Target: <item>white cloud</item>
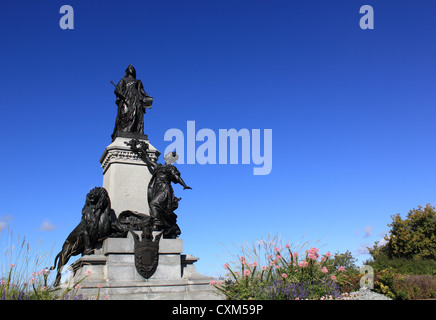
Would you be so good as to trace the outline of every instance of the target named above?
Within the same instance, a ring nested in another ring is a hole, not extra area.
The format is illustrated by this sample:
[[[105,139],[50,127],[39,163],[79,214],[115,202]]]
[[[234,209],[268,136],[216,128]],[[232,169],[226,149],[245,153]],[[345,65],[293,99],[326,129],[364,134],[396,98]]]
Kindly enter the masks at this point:
[[[362,243],[355,251],[355,255],[357,256],[366,255],[364,254],[369,254],[369,252],[367,248],[368,247],[370,247],[371,246],[367,243]]]
[[[56,229],[56,226],[53,224],[47,219],[43,221],[39,229],[37,230],[44,231],[52,231]]]
[[[0,217],[0,232],[7,226],[8,222],[12,220],[13,218],[13,216],[11,215],[5,215]]]
[[[378,246],[383,246],[387,244],[389,242],[383,238],[379,241]]]
[[[366,238],[372,236],[372,232],[373,226],[368,226],[364,228],[364,238]]]
[[[379,233],[376,235],[379,237],[383,237],[389,232],[387,231],[383,231]]]

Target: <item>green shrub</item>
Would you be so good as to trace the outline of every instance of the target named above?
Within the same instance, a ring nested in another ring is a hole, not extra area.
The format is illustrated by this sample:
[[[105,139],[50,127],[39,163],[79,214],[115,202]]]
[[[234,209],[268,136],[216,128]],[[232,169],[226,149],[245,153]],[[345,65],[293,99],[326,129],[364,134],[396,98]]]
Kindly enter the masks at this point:
[[[390,258],[405,258],[410,259],[414,258],[429,259],[436,260],[436,208],[428,204],[424,207],[418,206],[418,209],[413,209],[408,212],[406,219],[402,219],[399,213],[392,217],[392,223],[387,225],[391,228],[388,235],[385,236],[383,244],[376,242],[372,248],[368,248],[371,255],[376,261],[379,255],[386,255]]]
[[[397,275],[393,281],[393,289],[397,299],[408,299],[412,300],[419,299],[424,299],[433,298],[436,290],[436,277],[429,275]]]
[[[387,296],[393,299],[404,300],[426,299],[435,297],[436,287],[436,277],[432,275],[405,275],[397,273],[393,267],[375,272],[374,290]]]
[[[350,271],[354,271],[357,273],[359,269],[356,265],[357,259],[353,257],[351,252],[348,250],[344,253],[342,253],[336,252],[333,257],[329,260],[328,265],[329,266],[335,270],[342,266],[343,267],[347,270]]]
[[[397,294],[397,300],[409,300],[409,296],[407,295],[408,294],[402,291],[399,291]]]
[[[394,277],[396,276],[396,272],[393,268],[389,268],[375,271],[374,276],[374,290],[389,297],[390,298],[395,299],[396,297],[394,287],[393,289]]]
[[[411,259],[405,258],[389,258],[387,255],[381,254],[377,256],[376,260],[366,261],[365,264],[372,266],[376,270],[382,270],[391,268],[395,270],[397,273],[411,275],[436,275],[436,260],[432,259],[424,259],[416,257]]]

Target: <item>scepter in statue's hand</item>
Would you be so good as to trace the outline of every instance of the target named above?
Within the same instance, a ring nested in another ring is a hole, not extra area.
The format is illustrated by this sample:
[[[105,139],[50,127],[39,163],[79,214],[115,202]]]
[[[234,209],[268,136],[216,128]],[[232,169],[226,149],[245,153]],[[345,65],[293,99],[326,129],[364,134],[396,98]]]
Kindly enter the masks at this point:
[[[121,93],[119,92],[117,84],[116,86],[113,81],[110,81],[111,84],[113,84],[116,90],[116,94],[118,98],[118,96],[121,97],[123,99],[125,99],[125,96]]]

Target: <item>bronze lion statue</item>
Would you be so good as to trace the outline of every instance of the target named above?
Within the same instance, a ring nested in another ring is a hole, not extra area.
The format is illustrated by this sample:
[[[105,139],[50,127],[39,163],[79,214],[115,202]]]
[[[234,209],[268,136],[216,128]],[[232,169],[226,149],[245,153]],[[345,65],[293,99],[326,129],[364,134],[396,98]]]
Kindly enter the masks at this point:
[[[85,204],[82,210],[82,217],[80,222],[76,227],[69,235],[63,244],[62,249],[55,258],[54,262],[54,266],[49,269],[54,270],[57,264],[57,273],[54,285],[55,287],[59,285],[61,278],[61,271],[63,266],[66,265],[70,258],[79,254],[86,255],[92,253],[98,244],[106,238],[110,236],[111,232],[111,225],[115,218],[115,214],[111,207],[111,203],[107,192],[104,188],[96,187],[87,194]]]

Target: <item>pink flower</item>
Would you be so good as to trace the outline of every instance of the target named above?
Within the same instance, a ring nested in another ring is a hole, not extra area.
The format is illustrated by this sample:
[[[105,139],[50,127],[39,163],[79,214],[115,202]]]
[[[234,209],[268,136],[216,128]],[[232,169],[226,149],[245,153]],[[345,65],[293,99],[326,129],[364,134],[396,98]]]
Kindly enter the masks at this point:
[[[15,266],[15,264],[10,264],[9,266],[10,268],[14,268]]]
[[[274,250],[277,252],[279,252],[281,250],[277,247],[276,246]]]
[[[258,264],[255,260],[252,265],[255,267],[259,266],[258,265]]]
[[[101,284],[97,284],[97,285],[98,288],[102,288],[103,285]]]
[[[331,278],[333,281],[337,281],[335,280],[337,279],[335,275],[332,275]]]
[[[328,269],[325,267],[324,266],[321,270],[322,273],[328,273]]]
[[[338,271],[342,272],[340,271],[345,271],[345,267],[341,266],[338,268]]]
[[[245,257],[243,257],[243,256],[238,259],[242,262],[246,260]]]
[[[250,270],[244,270],[244,274],[243,272],[244,276],[249,276],[250,274]]]
[[[298,263],[299,266],[303,268],[307,267],[308,266],[308,262],[306,261],[302,261]]]
[[[76,284],[74,287],[74,289],[78,290],[79,289],[82,287],[80,284]]]
[[[225,269],[228,269],[230,267],[229,263],[226,263],[224,266]]]
[[[276,265],[276,269],[279,270],[281,267],[278,265]]]
[[[216,283],[215,279],[214,281],[213,279],[210,283],[210,285],[215,285]]]
[[[46,285],[45,287],[44,285],[41,289],[41,291],[46,291],[47,289]]]
[[[307,254],[318,255],[317,252],[320,251],[316,248],[312,247],[311,249],[307,250],[306,251]]]
[[[313,253],[309,253],[308,256],[309,259],[313,260],[317,260],[317,256]]]
[[[86,273],[87,276],[90,276],[92,274],[91,270],[87,270]]]
[[[269,254],[268,259],[271,259],[271,261],[273,257],[274,256],[270,255]]]
[[[296,258],[300,255],[296,252],[293,254],[294,258]]]
[[[290,248],[290,245],[288,244],[285,245],[286,248]]]
[[[262,266],[262,270],[264,271],[268,270],[268,267],[266,266]]]
[[[285,278],[283,279],[287,278],[287,274],[285,273],[284,272],[281,276],[283,277],[281,278]]]
[[[321,260],[322,262],[326,261],[326,257],[322,256],[324,257],[321,257]]]
[[[329,252],[328,252],[324,255],[328,258],[332,257],[331,256],[331,253]]]

